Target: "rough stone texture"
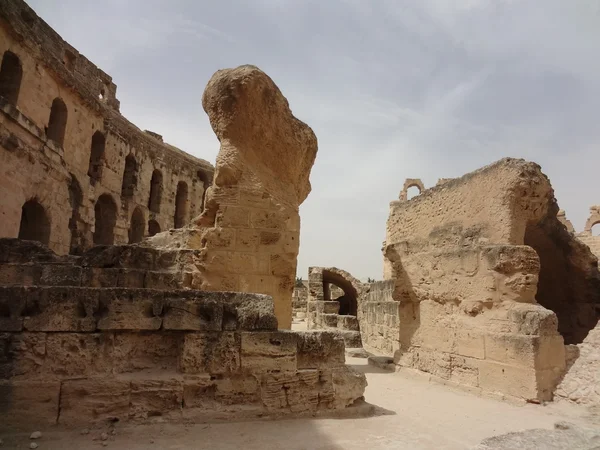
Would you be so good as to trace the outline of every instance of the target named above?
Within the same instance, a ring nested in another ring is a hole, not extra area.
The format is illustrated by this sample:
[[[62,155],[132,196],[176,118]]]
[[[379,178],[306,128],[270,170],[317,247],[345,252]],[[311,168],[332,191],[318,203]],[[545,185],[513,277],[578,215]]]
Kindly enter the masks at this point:
[[[556,394],[558,398],[567,400],[574,403],[588,406],[597,412],[600,412],[600,323],[595,329],[590,332],[584,341],[576,346],[567,346],[567,372],[556,390]]]
[[[0,95],[0,191],[4,194],[0,200],[0,237],[17,237],[23,231],[21,226],[22,208],[29,201],[41,206],[47,225],[37,217],[32,218],[33,238],[41,240],[59,254],[78,253],[94,245],[94,234],[115,243],[132,242],[132,230],[136,228],[137,241],[150,234],[149,224],[154,224],[161,230],[182,226],[201,212],[204,193],[211,181],[214,169],[212,165],[163,142],[159,134],[139,130],[120,114],[115,85],[111,78],[66,42],[28,7],[22,0],[3,1],[0,11],[0,59],[11,52],[18,58],[22,74],[17,95],[6,97]],[[67,109],[62,142],[55,134],[49,121],[53,103],[58,97]],[[156,207],[149,207],[153,171],[161,172],[154,190],[158,199]],[[104,209],[97,209],[95,205],[109,205]]]
[[[295,319],[302,320],[306,319],[307,315],[308,288],[308,281],[303,281],[301,285],[294,286],[292,297],[292,314]]]
[[[577,238],[587,245],[588,245],[590,249],[596,256],[600,258],[600,236],[593,234],[592,228],[600,223],[600,206],[595,206],[590,207],[590,215],[586,222],[584,229],[581,233],[576,233]],[[573,228],[571,224],[570,231],[573,231]]]
[[[361,331],[361,337],[364,348],[374,353],[393,357],[399,349],[400,323],[399,313],[401,304],[393,299],[394,280],[385,280],[369,284],[367,289],[358,300],[358,320]]]
[[[585,428],[562,422],[555,424],[555,430],[539,429],[534,429],[510,433],[485,439],[482,443],[472,448],[472,450],[537,450],[541,449],[550,450],[594,450],[600,448],[600,429]]]
[[[451,180],[425,191],[409,201],[391,202],[384,250],[386,278],[394,281],[392,299],[398,303],[399,341],[394,342],[393,336],[386,345],[390,348],[399,344],[394,358],[398,365],[429,373],[443,382],[532,401],[549,400],[565,369],[565,352],[563,343],[580,343],[599,320],[597,307],[600,302],[600,278],[596,259],[587,248],[571,235],[557,217],[558,209],[550,183],[538,165],[515,159],[505,159],[459,178]]]
[[[348,273],[337,268],[310,267],[308,281],[309,290],[307,304],[307,329],[334,329],[338,335],[344,339],[347,348],[361,347],[361,338],[357,316],[359,307],[358,301],[365,291],[365,285]]]

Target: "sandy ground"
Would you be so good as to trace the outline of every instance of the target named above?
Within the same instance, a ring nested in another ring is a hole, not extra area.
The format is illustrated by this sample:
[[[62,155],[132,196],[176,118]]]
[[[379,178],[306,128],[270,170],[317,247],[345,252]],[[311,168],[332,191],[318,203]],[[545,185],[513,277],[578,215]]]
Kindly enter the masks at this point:
[[[347,358],[347,363],[366,373],[369,385],[365,394],[366,401],[383,409],[383,414],[365,418],[337,419],[315,419],[191,425],[158,424],[130,426],[118,424],[104,447],[98,436],[105,430],[94,430],[83,436],[80,430],[67,431],[43,430],[43,437],[37,441],[39,450],[73,450],[105,448],[122,450],[155,449],[229,449],[262,450],[279,449],[294,450],[445,449],[467,449],[477,444],[484,438],[509,432],[537,428],[551,429],[555,422],[563,420],[589,426],[583,410],[567,404],[533,405],[518,406],[456,390],[421,379],[384,371],[368,365],[365,359]],[[1,436],[5,442],[1,449],[29,448],[29,435]]]

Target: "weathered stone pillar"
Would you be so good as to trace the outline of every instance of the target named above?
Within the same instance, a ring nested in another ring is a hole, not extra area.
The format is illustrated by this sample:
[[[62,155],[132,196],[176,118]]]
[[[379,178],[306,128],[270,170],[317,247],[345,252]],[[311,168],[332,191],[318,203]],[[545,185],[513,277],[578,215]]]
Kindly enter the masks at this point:
[[[204,92],[202,103],[221,145],[217,159],[213,185],[207,190],[205,210],[195,221],[202,231],[195,246],[204,249],[198,266],[201,272],[199,288],[207,290],[225,290],[268,294],[273,297],[279,328],[290,328],[292,317],[292,293],[295,280],[299,242],[300,220],[298,208],[310,191],[309,175],[317,153],[317,139],[311,128],[293,116],[286,99],[272,80],[255,66],[242,66],[235,69],[220,70],[213,75]]]

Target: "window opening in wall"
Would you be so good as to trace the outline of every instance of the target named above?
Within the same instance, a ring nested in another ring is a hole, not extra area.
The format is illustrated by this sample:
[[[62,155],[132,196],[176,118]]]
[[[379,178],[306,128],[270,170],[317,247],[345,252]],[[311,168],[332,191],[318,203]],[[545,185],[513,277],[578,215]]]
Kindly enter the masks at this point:
[[[126,158],[125,162],[125,166],[122,183],[122,188],[121,195],[124,197],[132,197],[134,193],[137,183],[137,175],[138,167],[137,162],[135,158],[131,153]]]
[[[98,199],[95,206],[95,229],[93,237],[93,241],[95,245],[114,245],[114,229],[116,224],[117,214],[117,208],[115,202],[109,194],[103,194]]]
[[[153,171],[151,180],[149,200],[148,204],[148,208],[151,212],[158,213],[160,212],[160,207],[163,187],[162,185],[163,181],[163,177],[161,172],[157,169]]]
[[[49,244],[50,236],[50,220],[43,206],[35,199],[30,199],[22,207],[22,211],[18,239],[37,241],[47,245]]]
[[[101,180],[105,154],[105,137],[103,133],[97,130],[92,137],[88,174],[91,184],[94,185]]]
[[[596,222],[596,223],[592,225],[591,230],[591,235],[594,236],[599,236],[600,238],[600,222]]]
[[[421,194],[421,192],[418,186],[410,186],[407,190],[407,200],[409,200]]]
[[[8,102],[16,106],[20,90],[22,78],[22,66],[19,58],[12,51],[5,51],[3,55],[2,62],[0,68],[0,96],[4,97]]]
[[[148,225],[148,234],[150,237],[155,235],[161,231],[160,226],[157,221],[152,219],[153,220],[149,220]]]
[[[61,98],[55,98],[52,104],[48,125],[46,132],[47,138],[52,140],[63,147],[68,114],[67,107]]]
[[[138,243],[142,241],[144,237],[145,227],[145,219],[144,214],[140,207],[136,207],[132,214],[130,227],[129,232],[129,243],[131,244]]]
[[[174,228],[180,228],[184,226],[186,222],[188,211],[188,187],[186,183],[181,180],[178,184],[177,189],[175,206]]]

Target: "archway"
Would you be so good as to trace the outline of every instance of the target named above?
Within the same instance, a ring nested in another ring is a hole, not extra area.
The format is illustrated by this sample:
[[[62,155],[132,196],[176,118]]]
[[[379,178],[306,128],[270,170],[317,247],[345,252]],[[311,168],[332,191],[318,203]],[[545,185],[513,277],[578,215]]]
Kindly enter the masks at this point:
[[[95,206],[95,229],[93,237],[93,241],[95,245],[114,245],[114,228],[116,224],[117,214],[117,208],[115,202],[109,194],[103,194],[98,199]]]
[[[163,186],[163,178],[162,174],[159,170],[155,169],[152,174],[151,182],[150,187],[150,192],[148,204],[148,209],[152,212],[156,213],[160,213],[160,208]]]
[[[22,206],[22,210],[18,239],[38,241],[48,246],[50,237],[50,220],[43,206],[35,199],[31,199]]]
[[[125,166],[123,175],[121,196],[126,197],[132,197],[134,193],[137,183],[137,177],[138,167],[137,162],[135,158],[131,153],[125,158]]]
[[[16,105],[17,103],[20,90],[22,78],[22,66],[20,60],[17,55],[8,50],[4,52],[0,69],[0,96],[4,97],[11,104]]]
[[[178,183],[175,203],[175,207],[174,228],[180,228],[185,225],[188,213],[188,187],[186,183],[182,181]]]
[[[129,243],[131,244],[138,243],[142,241],[144,237],[145,227],[145,218],[143,213],[140,207],[136,207],[133,211],[130,224],[129,235]]]
[[[324,269],[322,273],[323,279],[323,292],[325,301],[337,301],[340,305],[338,315],[357,316],[358,303],[357,302],[358,293],[350,281],[345,278],[339,273]],[[336,286],[343,291],[343,295],[332,298],[330,285]]]
[[[84,245],[82,233],[78,228],[80,220],[80,214],[79,210],[83,201],[83,194],[82,189],[76,177],[72,173],[68,188],[69,198],[72,212],[71,217],[69,220],[69,228],[71,232],[70,254],[81,254],[84,249]]]
[[[600,221],[593,223],[591,226],[590,232],[592,236],[600,237]]]
[[[152,219],[153,220],[149,220],[148,225],[148,234],[150,237],[155,235],[161,231],[160,226],[157,221]]]
[[[53,101],[46,133],[48,139],[52,140],[63,147],[68,115],[67,107],[61,98],[55,98]]]
[[[88,170],[88,174],[91,184],[93,185],[101,180],[105,154],[105,137],[103,133],[97,130],[92,137],[90,156]]]
[[[411,185],[413,186],[409,186],[407,190],[407,200],[409,200],[421,194],[421,192],[420,188],[416,185]]]

